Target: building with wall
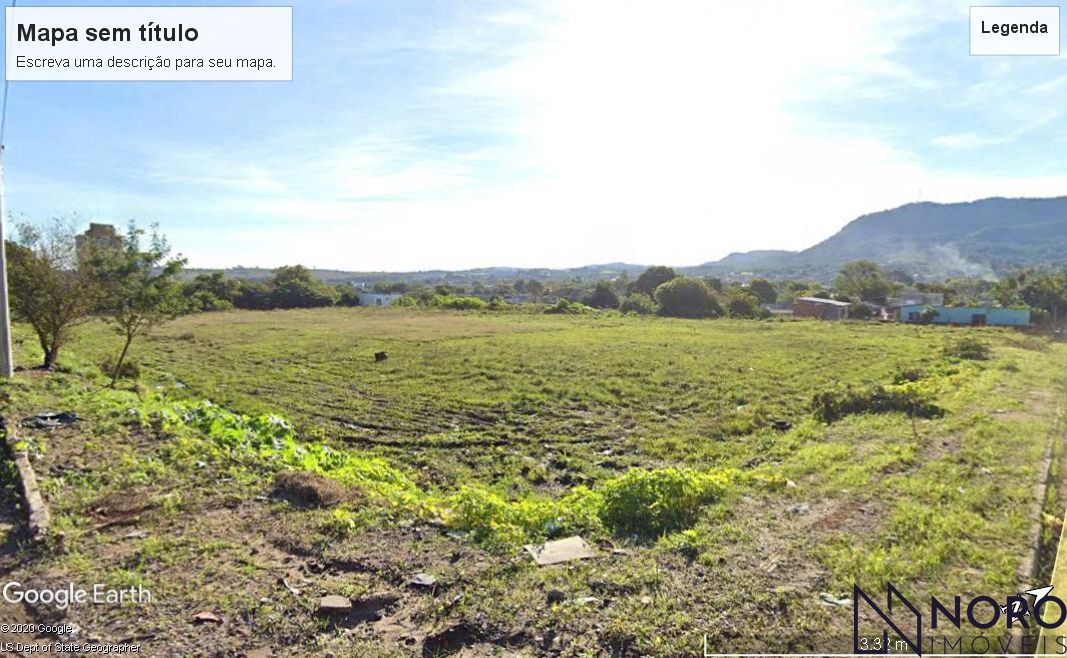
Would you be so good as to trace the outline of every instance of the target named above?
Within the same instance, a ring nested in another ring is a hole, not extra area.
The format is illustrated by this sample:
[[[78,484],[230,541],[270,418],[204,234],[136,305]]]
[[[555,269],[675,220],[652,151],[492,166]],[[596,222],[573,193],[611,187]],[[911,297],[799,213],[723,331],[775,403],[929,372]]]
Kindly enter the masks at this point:
[[[802,297],[794,300],[793,305],[793,317],[803,317],[827,320],[843,320],[848,318],[850,303],[815,297]]]
[[[912,305],[899,308],[898,320],[907,323],[924,323],[963,326],[995,326],[1026,327],[1030,326],[1031,309],[1006,308],[991,306],[963,306],[957,307]]]

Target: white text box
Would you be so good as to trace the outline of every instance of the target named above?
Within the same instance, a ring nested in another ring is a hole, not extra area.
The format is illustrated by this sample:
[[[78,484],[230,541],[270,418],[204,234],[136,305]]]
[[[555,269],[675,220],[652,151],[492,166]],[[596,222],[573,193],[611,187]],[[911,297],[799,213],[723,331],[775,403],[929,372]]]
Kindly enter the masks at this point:
[[[6,73],[8,80],[86,81],[95,80],[292,80],[292,7],[10,7],[6,9]]]
[[[1060,15],[1058,6],[1013,7],[971,6],[970,11],[970,55],[1050,55],[1055,56],[1060,54]]]

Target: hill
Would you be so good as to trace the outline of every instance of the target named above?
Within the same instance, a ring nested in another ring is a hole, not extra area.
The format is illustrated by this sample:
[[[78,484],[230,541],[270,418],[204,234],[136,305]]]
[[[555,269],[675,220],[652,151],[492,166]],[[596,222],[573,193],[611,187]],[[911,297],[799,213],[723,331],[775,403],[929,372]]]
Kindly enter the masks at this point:
[[[993,276],[1018,267],[1064,264],[1067,259],[1067,197],[1040,199],[991,198],[970,202],[944,204],[928,202],[915,203],[862,216],[852,221],[831,237],[801,252],[759,251],[731,255],[719,261],[702,265],[691,271],[729,276],[749,273],[828,280],[846,262],[861,259],[872,260],[888,268],[902,270],[921,278],[940,278],[948,276]]]
[[[979,274],[988,270],[998,271],[1012,267],[1063,263],[1067,258],[1067,197],[1044,199],[1017,199],[993,198],[965,203],[941,204],[927,202],[910,204],[891,210],[865,215],[851,222],[833,236],[798,255],[799,260],[810,263],[840,263],[861,258],[871,259],[887,266],[914,268],[925,273],[937,274],[942,269],[950,273]]]
[[[803,251],[763,250],[732,253],[717,261],[676,269],[693,276],[710,275],[733,279],[757,275],[781,278],[799,278],[830,281],[845,262],[861,259],[872,260],[888,268],[902,270],[920,279],[966,276],[992,277],[1018,267],[1060,265],[1067,263],[1067,197],[1036,199],[993,198],[959,203],[918,202],[865,215],[855,219],[832,236]],[[455,271],[373,272],[314,270],[316,277],[327,282],[353,282],[368,285],[385,282],[468,285],[479,283],[486,285],[518,279],[538,279],[544,281],[591,281],[636,275],[647,266],[627,263],[612,263],[563,269],[494,267]],[[270,269],[238,267],[225,270],[228,275],[252,279],[267,279],[271,273]],[[189,277],[211,270],[188,270]]]

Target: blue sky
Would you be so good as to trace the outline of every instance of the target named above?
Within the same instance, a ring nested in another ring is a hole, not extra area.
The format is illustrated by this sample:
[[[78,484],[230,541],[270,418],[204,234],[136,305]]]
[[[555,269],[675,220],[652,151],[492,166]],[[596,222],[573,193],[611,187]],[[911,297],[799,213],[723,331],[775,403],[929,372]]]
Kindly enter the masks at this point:
[[[289,263],[356,270],[404,270],[502,265],[557,267],[622,260],[641,263],[696,264],[742,249],[808,247],[860,214],[919,200],[956,201],[992,196],[1067,195],[1067,57],[969,57],[967,2],[942,0],[629,2],[361,2],[298,0],[294,3],[294,80],[290,83],[11,83],[5,158],[8,210],[18,219],[39,220],[76,213],[85,221],[158,223],[193,266],[274,266]]]

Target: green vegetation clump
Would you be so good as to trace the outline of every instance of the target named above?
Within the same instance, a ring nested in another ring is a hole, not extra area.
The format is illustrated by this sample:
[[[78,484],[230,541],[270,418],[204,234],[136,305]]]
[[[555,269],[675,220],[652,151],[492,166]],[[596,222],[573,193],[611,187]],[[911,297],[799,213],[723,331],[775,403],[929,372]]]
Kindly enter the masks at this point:
[[[593,312],[595,309],[578,302],[571,301],[565,298],[561,298],[556,304],[545,310],[546,315],[547,314],[573,315]]]
[[[944,348],[943,352],[945,356],[955,358],[969,360],[987,360],[991,358],[991,349],[987,344],[974,337],[969,336],[960,339]]]
[[[814,416],[822,422],[831,423],[853,414],[902,412],[912,417],[927,418],[941,417],[945,411],[933,401],[933,394],[919,382],[908,382],[903,384],[883,385],[871,385],[865,388],[848,386],[818,393],[813,397],[812,408]]]
[[[486,310],[490,305],[485,301],[477,297],[465,296],[446,295],[434,297],[433,305],[441,308],[456,310]]]
[[[654,536],[688,527],[695,521],[696,515],[702,507],[719,499],[730,487],[743,479],[739,470],[731,469],[700,472],[692,469],[665,468],[661,469],[634,469],[619,477],[605,483],[599,492],[602,499],[600,515],[606,526],[619,533],[642,536]]]
[[[692,526],[702,508],[722,498],[733,487],[747,482],[776,483],[780,478],[746,474],[736,469],[695,470],[688,468],[632,469],[594,489],[579,485],[558,498],[532,496],[512,501],[482,486],[464,485],[454,494],[426,492],[384,459],[365,457],[315,441],[301,441],[287,420],[271,414],[252,416],[234,413],[207,401],[194,403],[157,400],[144,404],[140,411],[143,424],[156,426],[166,434],[180,436],[186,430],[193,430],[213,443],[218,457],[261,466],[273,471],[296,470],[316,473],[376,496],[400,517],[420,517],[469,534],[477,541],[492,545],[507,545],[581,531],[605,531],[621,535],[649,538]],[[348,511],[335,511],[329,522],[331,531],[357,526]]]
[[[658,287],[655,292],[655,296],[660,314],[668,317],[696,318],[715,317],[723,314],[723,310],[704,282],[698,279],[679,277],[670,280]]]
[[[652,297],[646,294],[635,292],[626,297],[620,306],[620,311],[625,314],[646,315],[653,315],[656,311],[656,306]]]

